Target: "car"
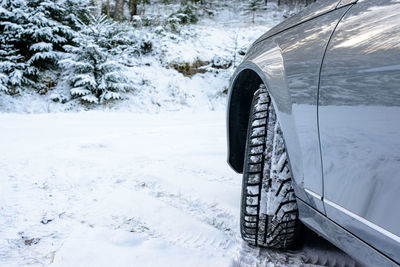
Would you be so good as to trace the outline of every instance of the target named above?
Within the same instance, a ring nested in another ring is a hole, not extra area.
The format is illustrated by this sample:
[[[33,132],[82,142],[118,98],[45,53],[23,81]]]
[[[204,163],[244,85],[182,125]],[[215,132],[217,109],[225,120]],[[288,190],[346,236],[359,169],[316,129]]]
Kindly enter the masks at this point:
[[[400,0],[320,0],[272,29],[255,41],[234,73],[229,86],[227,116],[228,162],[235,171],[243,174],[240,226],[242,238],[250,245],[280,249],[288,249],[298,244],[303,224],[326,239],[363,264],[371,266],[400,266]]]

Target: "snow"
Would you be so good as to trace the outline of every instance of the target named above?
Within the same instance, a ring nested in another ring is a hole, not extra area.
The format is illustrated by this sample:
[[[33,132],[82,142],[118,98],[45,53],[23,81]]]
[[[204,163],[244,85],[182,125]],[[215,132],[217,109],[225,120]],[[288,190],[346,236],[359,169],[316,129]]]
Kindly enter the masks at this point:
[[[224,116],[223,112],[206,114],[176,113],[157,115],[142,115],[125,113],[87,112],[88,113],[27,115],[4,114],[0,116],[2,137],[0,148],[6,152],[0,158],[1,196],[0,264],[50,263],[53,259],[56,266],[86,266],[90,263],[96,266],[107,266],[119,259],[117,266],[129,265],[132,261],[141,266],[155,265],[161,262],[169,262],[175,266],[224,266],[228,266],[237,240],[238,211],[241,179],[231,171],[225,161],[225,145]],[[26,246],[24,242],[33,238],[40,239],[36,245]]]
[[[233,173],[226,161],[225,112],[221,110],[204,112],[167,112],[160,114],[143,114],[97,111],[77,113],[37,114],[0,114],[0,149],[4,152],[0,156],[0,256],[0,266],[111,266],[256,266],[276,266],[299,265],[307,262],[309,249],[286,253],[250,248],[241,241],[239,227],[241,175]],[[311,252],[313,257],[318,259],[318,253]]]

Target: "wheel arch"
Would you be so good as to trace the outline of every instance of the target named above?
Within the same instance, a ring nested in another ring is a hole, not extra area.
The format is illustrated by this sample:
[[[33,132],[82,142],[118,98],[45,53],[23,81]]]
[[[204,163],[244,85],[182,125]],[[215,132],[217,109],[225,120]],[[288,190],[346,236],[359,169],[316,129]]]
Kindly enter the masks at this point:
[[[254,93],[263,82],[259,74],[253,68],[243,68],[235,77],[232,83],[229,96],[227,124],[228,148],[228,163],[236,172],[241,173],[243,172],[244,153],[245,149],[248,124],[249,117],[252,100]]]
[[[238,67],[234,75],[230,86],[228,98],[227,125],[228,151],[228,163],[236,172],[241,173],[243,172],[244,155],[250,109],[251,104],[254,93],[262,83],[266,86],[276,110],[279,119],[282,113],[291,114],[291,101],[287,85],[282,55],[279,49],[276,46],[269,50],[269,54],[272,59],[267,61],[261,56],[259,57],[249,58]],[[281,130],[285,133],[285,127]]]

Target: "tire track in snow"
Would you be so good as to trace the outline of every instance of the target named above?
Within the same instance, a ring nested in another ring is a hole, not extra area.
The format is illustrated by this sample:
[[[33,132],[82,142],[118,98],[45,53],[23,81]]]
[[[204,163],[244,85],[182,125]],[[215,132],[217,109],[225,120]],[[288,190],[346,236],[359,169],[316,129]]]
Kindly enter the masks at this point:
[[[161,240],[168,244],[175,246],[178,245],[186,248],[199,249],[219,249],[226,250],[231,243],[229,239],[225,242],[218,242],[218,240],[214,238],[209,240],[207,237],[203,237],[201,233],[195,234],[183,234],[176,236],[172,236],[159,230],[154,229],[144,221],[136,218],[132,218],[125,221],[121,223],[115,223],[109,226],[115,230],[124,230],[128,232],[132,232],[140,235],[145,237],[149,239]]]
[[[315,233],[308,229],[304,229],[302,244],[298,249],[283,251],[264,248],[252,247],[243,241],[241,241],[237,249],[232,265],[232,267],[252,266],[256,266],[260,267],[264,266],[269,267],[304,266],[354,267],[363,267],[349,256]]]
[[[213,172],[205,170],[197,170],[195,171],[192,169],[180,167],[176,167],[181,173],[196,174],[196,176],[200,177],[206,181],[211,182],[229,184],[236,186],[241,186],[241,179],[237,180],[232,178],[232,175],[217,175]]]
[[[200,233],[195,232],[191,234],[185,233],[181,235],[173,237],[168,237],[162,233],[157,233],[157,236],[167,239],[172,243],[181,245],[192,248],[201,249],[205,248],[209,249],[211,248],[226,251],[233,247],[236,243],[238,238],[236,228],[236,218],[226,210],[219,208],[217,203],[207,203],[198,198],[192,199],[186,195],[166,191],[162,186],[147,177],[146,182],[135,179],[133,188],[137,191],[141,191],[157,199],[170,206],[194,217],[199,221],[213,227],[214,228],[223,233],[224,240],[213,238],[210,239],[209,236],[204,236]]]

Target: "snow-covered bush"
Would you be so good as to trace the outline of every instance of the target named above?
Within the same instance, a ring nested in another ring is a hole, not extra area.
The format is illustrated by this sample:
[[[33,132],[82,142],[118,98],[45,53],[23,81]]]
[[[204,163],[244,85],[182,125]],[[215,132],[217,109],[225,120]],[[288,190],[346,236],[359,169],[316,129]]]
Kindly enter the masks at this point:
[[[181,7],[175,14],[176,17],[180,20],[180,24],[192,24],[197,23],[199,19],[198,17],[197,8],[193,5],[188,2],[185,2]]]
[[[187,1],[183,1],[179,9],[175,12],[170,15],[167,21],[167,25],[172,31],[177,32],[179,31],[179,27],[180,25],[193,24],[198,22],[199,18],[199,14],[198,14],[196,6]]]
[[[130,81],[124,73],[124,67],[115,57],[112,52],[113,48],[117,47],[111,33],[115,31],[115,23],[103,17],[97,18],[92,17],[89,25],[81,24],[81,29],[74,40],[75,46],[68,45],[64,47],[67,51],[64,59],[59,62],[65,68],[64,76],[70,83],[71,87],[70,92],[73,97],[78,98],[85,102],[92,103],[103,103],[108,101],[122,98],[123,94],[129,90],[132,90]]]
[[[125,56],[129,56],[130,57],[134,56],[136,57],[148,54],[148,53],[152,52],[153,46],[152,40],[147,33],[143,31],[135,30],[131,24],[125,23],[108,23],[107,27],[103,30],[104,38],[99,38],[99,45],[104,48],[108,49],[109,53],[117,58],[121,58]],[[123,59],[122,63],[125,63]]]

